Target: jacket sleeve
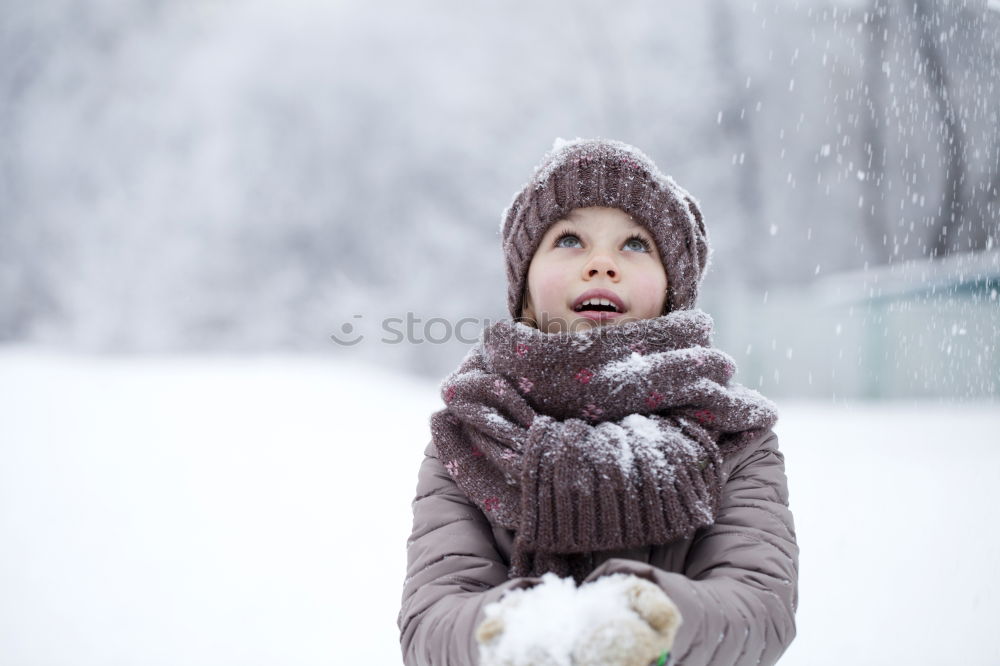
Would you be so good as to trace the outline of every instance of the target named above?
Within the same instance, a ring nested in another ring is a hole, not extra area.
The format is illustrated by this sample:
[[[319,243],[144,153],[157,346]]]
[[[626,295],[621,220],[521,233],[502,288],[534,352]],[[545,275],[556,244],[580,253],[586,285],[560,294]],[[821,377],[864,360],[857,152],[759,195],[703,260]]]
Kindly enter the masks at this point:
[[[776,434],[772,432],[740,453],[726,482],[716,523],[695,533],[682,573],[669,572],[646,563],[623,559],[609,559],[590,574],[588,581],[616,572],[632,573],[657,583],[679,607],[683,618],[672,651],[678,666],[775,664],[796,635],[795,613],[798,603],[798,549],[788,495],[783,455],[778,449]]]
[[[476,666],[479,662],[474,630],[484,618],[482,610],[485,605],[498,600],[510,590],[532,586],[540,582],[539,578],[508,578],[508,568],[497,551],[489,522],[482,513],[457,486],[438,459],[431,443],[419,470],[416,496],[413,502],[413,528],[407,547],[407,574],[403,588],[401,609],[397,619],[400,635],[403,659],[405,666]]]

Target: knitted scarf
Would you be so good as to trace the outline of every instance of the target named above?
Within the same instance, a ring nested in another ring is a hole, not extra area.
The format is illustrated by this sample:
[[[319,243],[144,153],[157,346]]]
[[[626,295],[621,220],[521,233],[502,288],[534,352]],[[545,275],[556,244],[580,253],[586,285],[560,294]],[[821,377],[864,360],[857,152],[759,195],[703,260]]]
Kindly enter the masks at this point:
[[[457,369],[440,384],[445,407],[431,416],[431,430],[438,457],[457,484],[494,525],[515,531],[509,576],[537,576],[548,571],[582,580],[592,569],[594,552],[665,544],[713,523],[720,503],[722,462],[777,422],[776,406],[757,392],[730,381],[737,368],[731,356],[711,346],[712,318],[701,310],[678,310],[663,316],[573,332],[547,334],[518,322],[502,321],[488,326]]]

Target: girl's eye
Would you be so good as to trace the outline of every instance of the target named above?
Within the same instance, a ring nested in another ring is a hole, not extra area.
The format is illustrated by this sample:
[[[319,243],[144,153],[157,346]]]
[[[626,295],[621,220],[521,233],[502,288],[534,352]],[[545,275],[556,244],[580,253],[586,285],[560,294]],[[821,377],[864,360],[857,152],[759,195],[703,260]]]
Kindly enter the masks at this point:
[[[558,237],[555,242],[555,247],[569,247],[571,246],[562,244],[562,241],[567,238],[571,238],[578,242],[580,241],[577,236],[569,232],[565,232]]]
[[[625,245],[633,244],[632,248],[638,251],[642,251],[647,252],[651,251],[650,243],[645,239],[637,234],[634,234],[628,238]]]

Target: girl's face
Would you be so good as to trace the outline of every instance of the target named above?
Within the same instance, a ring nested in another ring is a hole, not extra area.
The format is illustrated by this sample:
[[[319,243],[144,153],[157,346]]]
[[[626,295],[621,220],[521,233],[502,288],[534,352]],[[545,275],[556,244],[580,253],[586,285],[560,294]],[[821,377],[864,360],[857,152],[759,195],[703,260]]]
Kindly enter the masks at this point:
[[[652,235],[621,209],[607,207],[576,208],[548,229],[533,257],[529,268],[522,317],[533,321],[538,330],[548,333],[580,330],[661,316],[666,300],[667,276]],[[582,304],[592,296],[602,297],[614,303],[614,308],[594,302],[588,305]]]

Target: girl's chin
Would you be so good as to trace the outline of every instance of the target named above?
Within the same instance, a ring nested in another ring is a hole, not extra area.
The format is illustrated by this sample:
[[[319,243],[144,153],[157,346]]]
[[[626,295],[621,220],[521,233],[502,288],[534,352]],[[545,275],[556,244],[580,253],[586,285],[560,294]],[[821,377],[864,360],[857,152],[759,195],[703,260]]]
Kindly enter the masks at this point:
[[[596,327],[611,326],[628,322],[635,321],[635,317],[627,313],[595,311],[590,311],[585,313],[573,312],[568,327],[570,331],[584,330]]]
[[[600,327],[611,326],[636,321],[637,317],[629,313],[606,312],[600,311],[591,311],[584,313],[571,311],[558,315],[543,316],[541,329],[548,333],[575,332]]]
[[[574,312],[576,316],[576,320],[590,321],[597,324],[615,323],[627,317],[625,313],[598,311],[587,311],[578,313]]]

